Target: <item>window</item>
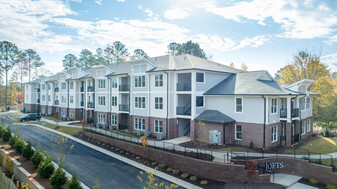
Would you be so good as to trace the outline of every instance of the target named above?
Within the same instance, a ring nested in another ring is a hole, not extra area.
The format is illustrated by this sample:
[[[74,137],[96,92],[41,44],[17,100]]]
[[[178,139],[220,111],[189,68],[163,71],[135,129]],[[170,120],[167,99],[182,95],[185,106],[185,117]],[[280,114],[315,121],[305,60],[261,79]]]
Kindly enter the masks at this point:
[[[277,126],[274,126],[270,128],[272,129],[271,136],[271,141],[273,142],[277,141]]]
[[[204,105],[204,97],[202,96],[197,96],[196,99],[196,107],[203,107]]]
[[[145,109],[145,97],[135,97],[135,108],[140,108]]]
[[[61,117],[66,117],[66,109],[61,109]]]
[[[270,99],[272,100],[271,109],[271,113],[273,114],[277,113],[277,99],[275,98]]]
[[[163,122],[159,120],[154,120],[154,132],[157,133],[162,133],[163,127],[162,129]]]
[[[235,111],[237,112],[235,113],[242,113],[243,111],[243,104],[242,100],[243,102],[242,98],[235,98],[236,107]]]
[[[117,106],[117,96],[112,96],[111,103],[112,101],[112,106]]]
[[[111,81],[111,88],[117,88],[117,78],[112,78]]]
[[[99,113],[98,116],[98,123],[104,124],[105,122],[105,114],[103,114]]]
[[[74,96],[70,96],[70,103],[73,103],[74,102],[73,97]]]
[[[305,98],[300,98],[300,102],[301,110],[305,110]]]
[[[159,75],[155,75],[155,87],[162,87],[163,85],[163,74],[157,74]]]
[[[111,116],[111,125],[117,125],[117,116],[113,114]]]
[[[105,79],[99,79],[98,82],[98,88],[105,88]]]
[[[98,99],[98,105],[104,106],[105,104],[105,96],[99,96]]]
[[[42,101],[45,101],[45,95],[42,95]]]
[[[135,130],[145,130],[145,119],[137,118],[135,118],[134,127]]]
[[[48,96],[48,102],[52,101],[51,100],[51,96],[49,94]]]
[[[284,122],[282,122],[282,126],[281,131],[282,136],[285,136],[285,129],[286,123]]]
[[[163,109],[163,97],[155,97],[155,109]]]
[[[48,90],[52,89],[51,88],[50,84],[46,85],[48,86]]]
[[[62,103],[66,103],[66,97],[64,96],[62,96]]]
[[[42,84],[42,90],[45,90],[45,84]]]
[[[285,110],[287,109],[286,104],[286,98],[281,98],[280,101],[281,99],[280,107],[281,105],[280,109]]]
[[[66,89],[66,82],[62,82],[62,89]]]
[[[307,97],[306,100],[306,109],[310,109],[310,101],[311,101],[310,97]]]
[[[304,120],[302,120],[301,125],[301,135],[304,135],[305,133],[306,121]]]
[[[196,73],[196,82],[204,82],[204,73]]]
[[[311,130],[311,126],[310,121],[312,120],[308,119],[307,122],[307,132],[310,132]]]
[[[240,125],[235,125],[235,139],[238,140],[242,140],[242,126]]]
[[[74,87],[74,83],[72,82],[70,82],[70,89],[73,89]]]
[[[145,87],[145,76],[135,76],[135,87]]]

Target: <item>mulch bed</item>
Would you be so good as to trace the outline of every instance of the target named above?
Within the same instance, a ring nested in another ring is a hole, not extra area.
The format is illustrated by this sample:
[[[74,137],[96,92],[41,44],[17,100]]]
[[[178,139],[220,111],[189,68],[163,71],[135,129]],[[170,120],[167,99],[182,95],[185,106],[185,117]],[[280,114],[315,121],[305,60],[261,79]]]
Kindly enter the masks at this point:
[[[323,189],[327,188],[325,187],[327,186],[321,183],[319,183],[315,185],[316,184],[311,184],[309,180],[310,179],[305,179],[303,178],[301,179],[297,182],[304,184],[312,186],[318,188]]]
[[[147,160],[136,155],[122,150],[116,147],[99,142],[99,143],[96,142],[92,140],[88,137],[80,134],[77,134],[74,136],[84,141],[100,147],[120,155],[124,157],[132,160],[150,167],[155,168],[156,166],[151,166],[152,161],[148,160]],[[220,182],[211,180],[207,180],[209,184],[205,185],[200,185],[200,181],[205,180],[207,179],[198,178],[197,182],[193,182],[189,180],[189,177],[185,179],[181,177],[182,172],[177,175],[171,174],[173,173],[166,171],[167,167],[163,168],[165,169],[157,169],[160,170],[160,171],[185,181],[201,187],[207,189],[218,189],[223,188],[226,183],[224,182]]]

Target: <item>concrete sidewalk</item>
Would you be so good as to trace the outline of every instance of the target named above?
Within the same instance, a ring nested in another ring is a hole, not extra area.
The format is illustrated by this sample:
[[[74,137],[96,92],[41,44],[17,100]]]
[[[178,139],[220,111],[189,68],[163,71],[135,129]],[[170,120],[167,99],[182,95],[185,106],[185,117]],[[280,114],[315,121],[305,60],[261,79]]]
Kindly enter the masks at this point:
[[[317,188],[307,185],[298,182],[302,177],[297,176],[293,175],[285,174],[273,174],[275,175],[271,175],[271,183],[273,183],[281,185],[285,187],[285,188],[292,189],[315,189]]]

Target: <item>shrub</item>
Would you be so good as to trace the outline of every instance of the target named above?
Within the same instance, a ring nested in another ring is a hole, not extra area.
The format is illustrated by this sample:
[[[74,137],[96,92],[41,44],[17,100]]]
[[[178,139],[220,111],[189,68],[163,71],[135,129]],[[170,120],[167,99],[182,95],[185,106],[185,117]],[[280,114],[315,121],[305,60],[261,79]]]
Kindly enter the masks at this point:
[[[3,134],[6,130],[5,127],[4,128],[1,124],[0,129],[0,138],[1,138]]]
[[[205,185],[209,184],[208,183],[208,181],[206,180],[204,180],[200,182],[200,184]]]
[[[4,142],[8,142],[11,136],[11,132],[9,128],[7,126],[7,128],[3,134],[2,135],[3,140]]]
[[[73,176],[72,177],[72,178],[67,187],[67,189],[83,189],[77,177],[77,175],[75,172]]]
[[[179,174],[179,170],[173,169],[172,172],[174,175],[178,175]]]
[[[316,179],[310,179],[309,181],[310,183],[315,185],[319,183],[318,182]]]
[[[14,147],[15,151],[20,154],[21,154],[23,149],[25,148],[25,144],[24,140],[20,137],[18,137],[15,142]]]
[[[30,159],[34,153],[34,149],[33,149],[30,141],[28,141],[26,146],[23,148],[22,152],[22,156],[27,159]]]
[[[42,153],[40,148],[38,148],[34,153],[32,157],[31,156],[31,160],[34,166],[37,167],[38,167],[40,163],[44,160],[44,156],[43,153]]]
[[[325,133],[325,137],[330,137],[330,131],[327,129],[326,128],[324,135]]]
[[[252,140],[249,145],[250,148],[253,148],[254,144]]]
[[[14,135],[10,137],[8,143],[11,147],[14,147],[14,145],[17,139],[17,136]]]
[[[39,164],[37,172],[38,172],[39,176],[46,178],[48,178],[53,174],[54,170],[55,169],[53,164],[52,164],[50,156],[47,154],[46,153],[46,158]]]
[[[190,180],[194,182],[197,181],[198,177],[197,179],[197,176],[192,176],[191,175]]]
[[[161,169],[165,168],[165,164],[160,164],[157,166]]]
[[[180,176],[183,178],[186,178],[190,175],[188,173],[184,173]]]
[[[153,166],[155,166],[159,163],[155,162],[152,162],[151,165]]]
[[[326,189],[336,189],[336,186],[328,184],[326,185]]]
[[[171,172],[172,170],[171,166],[170,168],[169,166],[167,169],[168,172]]]
[[[65,173],[61,166],[60,165],[58,169],[56,169],[56,170],[50,178],[50,184],[54,189],[58,189],[66,183],[67,179],[67,176],[66,178]]]

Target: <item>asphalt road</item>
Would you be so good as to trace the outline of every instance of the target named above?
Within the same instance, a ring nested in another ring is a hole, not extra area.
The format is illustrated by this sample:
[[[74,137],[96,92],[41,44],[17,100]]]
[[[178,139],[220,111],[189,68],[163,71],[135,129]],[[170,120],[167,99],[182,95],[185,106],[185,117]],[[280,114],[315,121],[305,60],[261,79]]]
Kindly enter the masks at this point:
[[[91,188],[96,184],[96,180],[98,180],[101,189],[120,188],[143,188],[143,185],[137,180],[137,175],[139,175],[140,169],[136,168],[117,159],[111,157],[74,141],[69,140],[69,147],[74,143],[74,148],[68,156],[64,166],[64,169],[70,173],[76,172],[80,180],[86,185]],[[33,146],[37,147],[39,144],[43,151],[47,152],[56,163],[57,159],[57,156],[53,147],[53,139],[57,134],[51,132],[34,126],[11,126],[12,131],[17,128],[21,135],[26,141],[30,140]],[[158,183],[164,182],[167,186],[171,183],[158,177]],[[7,116],[0,115],[0,121],[8,120]]]

